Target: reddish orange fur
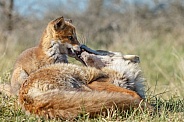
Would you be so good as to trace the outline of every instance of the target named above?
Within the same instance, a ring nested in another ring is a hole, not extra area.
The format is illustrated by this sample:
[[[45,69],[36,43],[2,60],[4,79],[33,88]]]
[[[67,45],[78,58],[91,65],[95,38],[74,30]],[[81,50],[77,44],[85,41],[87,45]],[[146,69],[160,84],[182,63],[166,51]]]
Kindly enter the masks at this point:
[[[114,79],[113,76],[116,77],[116,75],[114,75],[112,70],[105,71],[90,67],[85,67],[69,64],[60,63],[62,64],[56,64],[52,65],[42,68],[33,74],[31,74],[27,80],[23,85],[20,90],[19,97],[19,101],[23,108],[27,111],[34,114],[50,118],[57,118],[70,119],[77,116],[79,113],[83,113],[83,110],[91,115],[95,114],[110,108],[113,106],[123,110],[126,110],[132,108],[138,108],[140,103],[142,99],[140,97],[136,92],[112,85],[110,81]],[[92,89],[86,90],[85,86]]]
[[[59,58],[63,55],[67,54],[67,52],[63,51],[61,48],[60,44],[71,44],[74,48],[78,48],[79,49],[80,44],[77,39],[75,31],[75,28],[71,23],[65,22],[63,17],[61,17],[49,22],[49,23],[44,31],[39,44],[38,46],[25,50],[17,59],[12,76],[11,81],[11,86],[12,92],[13,94],[17,94],[19,89],[21,85],[30,74],[36,71],[42,67],[48,65],[53,64],[56,62],[67,62],[67,57],[66,59],[64,58],[60,60]],[[59,52],[57,52],[59,56],[54,57],[54,56],[48,53],[53,53],[54,49],[52,49],[55,45],[59,45],[57,50],[59,50]],[[73,40],[71,40],[67,37],[72,36],[73,38]],[[54,27],[59,23],[62,25],[58,25],[57,29]]]
[[[47,27],[43,34],[40,42],[38,46],[29,49],[23,52],[19,57],[16,62],[11,82],[11,90],[16,94],[19,90],[19,100],[20,104],[26,111],[37,115],[46,117],[51,118],[57,118],[70,119],[75,117],[84,110],[91,115],[98,113],[107,109],[111,108],[112,106],[116,106],[124,110],[129,109],[132,107],[138,108],[141,101],[140,96],[136,92],[123,88],[114,85],[110,82],[116,77],[116,72],[110,69],[105,71],[90,67],[82,67],[74,65],[64,64],[65,60],[57,60],[57,61],[61,63],[57,63],[55,58],[50,53],[52,54],[52,47],[56,45],[51,45],[51,41],[52,41],[60,46],[56,48],[60,51],[64,51],[62,46],[59,44],[71,44],[75,48],[80,45],[77,39],[73,25],[67,22],[66,23],[62,17],[57,19],[50,22]],[[67,36],[73,36],[74,41],[69,40]],[[63,22],[59,24],[60,29],[54,25],[58,25],[58,22]],[[67,54],[67,52],[62,52],[62,54]],[[69,77],[69,80],[66,79]]]

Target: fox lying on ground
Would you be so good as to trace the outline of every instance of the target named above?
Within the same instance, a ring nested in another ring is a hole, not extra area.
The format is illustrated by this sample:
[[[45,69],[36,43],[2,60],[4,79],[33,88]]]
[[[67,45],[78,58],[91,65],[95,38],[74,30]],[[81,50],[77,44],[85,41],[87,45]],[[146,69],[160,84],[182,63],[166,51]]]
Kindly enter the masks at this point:
[[[31,74],[23,84],[20,90],[19,95],[19,101],[22,107],[29,113],[30,113],[49,118],[54,118],[71,119],[75,117],[79,114],[85,112],[92,116],[97,113],[104,112],[113,106],[115,106],[122,110],[127,110],[131,108],[146,107],[150,108],[150,105],[141,105],[141,102],[145,96],[144,95],[143,82],[144,80],[141,73],[138,63],[131,62],[130,60],[126,60],[123,58],[115,59],[118,57],[114,52],[115,56],[100,56],[88,53],[89,52],[82,52],[79,57],[89,66],[87,67],[70,64],[63,63],[50,65],[42,68]],[[131,60],[138,57],[132,56]],[[98,62],[96,64],[93,62]]]
[[[80,51],[80,44],[78,40],[76,35],[75,28],[71,23],[71,21],[65,21],[63,17],[60,17],[56,19],[49,22],[46,28],[41,37],[39,45],[35,47],[28,49],[21,53],[19,57],[17,59],[14,68],[11,80],[11,87],[8,85],[4,85],[6,91],[5,92],[9,95],[13,95],[11,94],[17,95],[20,87],[27,77],[32,73],[44,66],[56,63],[68,63],[66,54],[67,55],[71,56],[75,55],[74,51]]]
[[[144,96],[142,81],[143,81],[140,70],[137,63],[133,63],[130,61],[136,57],[126,58],[126,56],[117,64],[112,61],[112,66],[108,66],[105,60],[104,63],[105,56],[98,56],[96,55],[100,53],[93,52],[95,55],[81,51],[82,48],[77,39],[74,26],[69,22],[65,21],[63,17],[57,19],[50,22],[44,32],[41,39],[40,44],[36,47],[27,50],[22,53],[17,60],[15,66],[12,76],[11,85],[11,92],[18,95],[20,105],[29,113],[50,118],[57,118],[70,119],[77,116],[79,114],[84,111],[91,115],[105,111],[113,106],[116,106],[120,109],[124,110],[129,109],[132,107],[138,108]],[[73,57],[85,64],[89,65],[88,67],[71,64],[66,64],[68,63],[66,54]],[[94,63],[98,58],[103,66],[99,67],[97,63],[90,66],[89,57],[92,57]],[[107,54],[106,57],[110,57]]]

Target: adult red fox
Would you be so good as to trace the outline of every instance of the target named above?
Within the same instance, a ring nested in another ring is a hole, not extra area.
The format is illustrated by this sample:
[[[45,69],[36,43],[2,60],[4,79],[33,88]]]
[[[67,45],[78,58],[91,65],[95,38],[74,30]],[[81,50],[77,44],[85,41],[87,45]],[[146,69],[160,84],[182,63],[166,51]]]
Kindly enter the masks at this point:
[[[55,118],[70,119],[75,117],[79,114],[85,112],[89,113],[89,115],[93,115],[105,111],[115,105],[119,109],[126,110],[131,108],[146,107],[140,104],[144,97],[144,91],[142,82],[144,81],[139,68],[138,64],[125,59],[121,58],[117,60],[117,56],[99,56],[85,52],[80,55],[81,59],[85,62],[88,67],[71,64],[62,63],[60,64],[55,64],[44,67],[35,72],[36,73],[31,74],[22,86],[19,93],[19,101],[21,105],[28,113],[32,113],[37,115],[46,117],[51,118]],[[131,59],[136,58],[134,55]],[[95,61],[99,63],[94,64]],[[95,67],[90,67],[90,65],[93,66]],[[115,60],[108,60],[113,59]],[[146,106],[149,107],[149,105]]]

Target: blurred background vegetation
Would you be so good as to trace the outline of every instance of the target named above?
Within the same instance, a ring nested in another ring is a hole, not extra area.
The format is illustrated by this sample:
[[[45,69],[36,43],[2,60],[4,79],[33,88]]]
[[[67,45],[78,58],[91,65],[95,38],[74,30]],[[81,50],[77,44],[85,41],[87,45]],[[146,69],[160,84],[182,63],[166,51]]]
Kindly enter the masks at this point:
[[[78,38],[81,42],[86,44],[93,49],[102,49],[121,52],[124,54],[134,54],[140,56],[141,64],[140,64],[146,79],[146,85],[147,93],[161,96],[161,97],[166,99],[171,97],[171,96],[183,98],[184,94],[183,90],[184,88],[184,0],[149,0],[149,2],[146,0],[53,0],[26,0],[0,0],[0,80],[2,82],[10,82],[11,73],[13,69],[13,66],[18,55],[24,50],[37,45],[44,29],[49,21],[60,16],[64,16],[65,18],[72,19],[75,26],[76,26]]]

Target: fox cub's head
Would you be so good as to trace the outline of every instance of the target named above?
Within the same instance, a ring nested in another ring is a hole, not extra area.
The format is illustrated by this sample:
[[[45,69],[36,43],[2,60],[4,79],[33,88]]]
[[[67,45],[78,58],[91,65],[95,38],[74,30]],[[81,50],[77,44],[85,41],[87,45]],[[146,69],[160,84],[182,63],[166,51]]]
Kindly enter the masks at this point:
[[[45,40],[49,40],[52,46],[53,43],[57,43],[59,46],[60,53],[67,54],[70,56],[74,56],[76,51],[77,52],[80,51],[80,44],[78,40],[77,39],[75,28],[72,24],[72,21],[70,20],[64,20],[64,18],[62,17],[60,17],[56,19],[51,21],[48,25],[45,32],[45,38],[48,38]]]

